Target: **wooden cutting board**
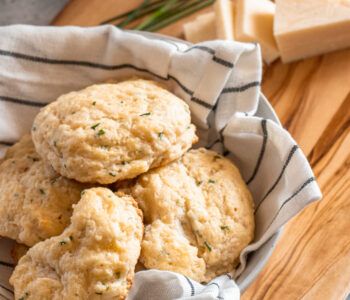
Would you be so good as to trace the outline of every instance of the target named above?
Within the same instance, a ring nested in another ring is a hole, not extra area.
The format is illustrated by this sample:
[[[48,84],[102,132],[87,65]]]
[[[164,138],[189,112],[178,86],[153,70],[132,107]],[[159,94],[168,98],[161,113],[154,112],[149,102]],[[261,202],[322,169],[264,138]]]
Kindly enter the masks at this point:
[[[274,107],[285,128],[291,133],[310,160],[324,196],[323,200],[309,206],[289,223],[271,258],[259,276],[243,295],[243,300],[254,299],[319,299],[334,300],[345,299],[350,292],[350,86],[350,49],[289,64],[283,64],[279,61],[268,67],[263,78],[262,90]],[[53,22],[54,25],[69,25],[92,26],[137,6],[141,0],[72,0]],[[158,32],[182,38],[182,24],[196,16],[192,15]],[[207,8],[196,14],[212,9]]]

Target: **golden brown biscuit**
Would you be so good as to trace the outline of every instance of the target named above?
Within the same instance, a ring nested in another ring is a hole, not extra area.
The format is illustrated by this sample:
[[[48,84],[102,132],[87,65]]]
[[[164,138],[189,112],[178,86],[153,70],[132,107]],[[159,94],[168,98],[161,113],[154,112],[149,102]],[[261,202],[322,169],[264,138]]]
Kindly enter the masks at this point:
[[[189,151],[181,159],[166,166],[155,169],[139,177],[136,184],[130,191],[143,211],[146,223],[145,234],[142,244],[142,251],[140,260],[146,267],[179,272],[201,282],[210,280],[221,273],[232,271],[238,262],[240,252],[252,241],[254,233],[254,218],[252,197],[237,168],[227,159],[214,152],[203,149]]]
[[[154,82],[139,79],[126,81],[115,84],[104,84],[94,85],[77,92],[72,92],[60,97],[54,102],[43,108],[36,118],[32,130],[33,141],[39,154],[52,165],[55,170],[64,176],[83,182],[96,182],[104,184],[112,183],[118,180],[132,178],[152,168],[166,164],[178,158],[196,142],[195,127],[191,123],[189,107],[186,103]]]
[[[8,237],[26,245],[31,246],[40,241],[52,236],[60,234],[68,224],[72,211],[72,205],[79,201],[81,191],[85,188],[82,184],[62,177],[43,162],[35,151],[30,135],[26,135],[17,143],[8,150],[4,159],[0,166],[0,236]]]
[[[16,298],[25,297],[25,299],[50,299],[54,300],[69,299],[125,299],[134,277],[134,271],[140,252],[140,245],[143,233],[142,214],[133,198],[129,196],[118,196],[106,188],[93,188],[85,191],[79,203],[75,205],[70,226],[66,228],[62,234],[39,243],[34,246],[21,258],[9,282],[14,286]]]

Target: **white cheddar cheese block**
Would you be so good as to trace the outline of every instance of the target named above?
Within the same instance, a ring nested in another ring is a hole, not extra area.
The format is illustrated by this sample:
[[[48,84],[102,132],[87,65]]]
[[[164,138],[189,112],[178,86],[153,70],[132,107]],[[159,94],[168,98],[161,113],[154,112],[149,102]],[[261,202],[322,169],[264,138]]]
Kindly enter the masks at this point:
[[[246,42],[257,42],[261,45],[263,59],[268,65],[279,57],[279,52],[273,33],[273,26],[275,10],[275,4],[268,0],[236,0],[235,35],[236,40]]]
[[[288,62],[340,49],[350,47],[350,0],[308,0],[304,1],[298,0],[276,0],[276,14],[274,28],[274,33],[280,50],[281,56],[283,62]]]
[[[214,8],[216,25],[216,34],[218,39],[230,40],[234,40],[234,4],[232,1],[228,0],[216,0],[214,4]]]
[[[215,15],[212,11],[211,12],[201,15],[194,20],[185,24],[184,25],[184,31],[185,39],[190,42],[195,43],[210,40],[216,39]]]

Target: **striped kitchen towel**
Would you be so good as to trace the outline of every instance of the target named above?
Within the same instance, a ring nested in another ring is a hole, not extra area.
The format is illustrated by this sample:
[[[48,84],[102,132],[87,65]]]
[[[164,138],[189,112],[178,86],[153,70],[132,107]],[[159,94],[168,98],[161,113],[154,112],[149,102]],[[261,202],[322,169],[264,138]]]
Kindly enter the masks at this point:
[[[321,198],[321,193],[306,158],[291,136],[278,124],[266,117],[259,105],[261,74],[260,47],[254,44],[225,41],[210,41],[194,45],[155,35],[120,30],[112,26],[104,26],[88,28],[72,27],[40,27],[15,25],[0,28],[0,154],[30,130],[33,119],[41,107],[54,100],[61,94],[113,78],[119,80],[134,76],[150,78],[160,81],[189,104],[200,138],[199,145],[214,149],[233,160],[237,164],[253,195],[255,201],[256,235],[254,242],[242,252],[239,268],[230,274],[223,275],[204,285],[176,273],[151,270],[138,272],[129,299],[239,299],[239,287],[259,263],[255,258],[275,233],[291,218],[311,202]],[[0,239],[0,260],[6,263],[0,267],[0,292],[7,297],[12,293],[6,277],[12,270],[5,250],[7,243]]]

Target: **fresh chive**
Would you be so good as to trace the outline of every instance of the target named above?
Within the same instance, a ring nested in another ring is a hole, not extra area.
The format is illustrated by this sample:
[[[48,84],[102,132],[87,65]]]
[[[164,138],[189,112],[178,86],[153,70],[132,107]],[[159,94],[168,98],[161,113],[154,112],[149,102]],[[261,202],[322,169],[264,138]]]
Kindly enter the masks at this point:
[[[161,7],[152,14],[143,22],[137,26],[136,27],[135,29],[138,30],[142,30],[150,25],[151,25],[160,17],[170,10],[177,2],[177,0],[167,0]]]
[[[43,195],[45,195],[45,191],[43,189],[39,189],[40,193]]]
[[[116,175],[115,173],[111,172],[109,172],[109,175],[113,177],[117,176]]]
[[[95,130],[100,124],[101,123],[97,123],[92,126],[91,125],[91,129]]]
[[[96,101],[92,102],[92,105],[95,106],[96,105]]]
[[[229,230],[230,229],[229,226],[220,226],[221,230]]]
[[[223,158],[219,155],[215,155],[214,157],[214,161],[218,159],[219,159]]]
[[[208,250],[210,253],[212,250],[212,248],[210,244],[206,241],[204,243],[205,246]]]
[[[163,132],[159,132],[158,135],[158,137],[161,141],[164,134]]]
[[[81,191],[81,196],[83,196],[85,194],[86,190],[82,190],[84,191]]]
[[[118,23],[119,28],[120,27],[123,27],[135,19],[142,11],[144,7],[148,4],[149,0],[144,0],[142,4],[128,15],[126,17],[122,22]]]
[[[139,116],[148,116],[152,114],[149,112],[145,113],[144,113]]]
[[[65,241],[60,241],[59,243],[60,245],[64,245],[68,243]]]
[[[129,162],[124,161],[121,162],[122,165],[125,165]]]
[[[160,6],[163,5],[164,0],[160,0],[149,3],[148,5],[145,5],[141,13],[141,11],[140,10],[138,14],[134,14],[134,17],[132,21],[142,17],[147,14],[155,10]],[[130,10],[124,13],[111,18],[100,23],[100,25],[111,23],[126,17],[132,13],[135,12],[135,9],[131,10]],[[121,22],[116,25],[117,26],[119,26],[120,27]],[[128,24],[123,24],[126,25]]]
[[[173,15],[169,16],[163,20],[154,22],[147,27],[142,29],[143,30],[151,31],[155,31],[165,27],[193,13],[214,3],[214,0],[209,0],[205,1],[199,1],[191,5],[186,6],[188,7],[183,7],[173,14]]]
[[[198,186],[202,184],[204,182],[201,180],[197,181],[196,182],[196,183]]]
[[[97,134],[99,136],[106,134],[104,133],[106,132],[102,129],[100,129]]]
[[[215,183],[217,181],[210,179],[207,181],[210,183]]]
[[[95,294],[100,295],[104,294],[102,293],[104,292],[95,292]]]

